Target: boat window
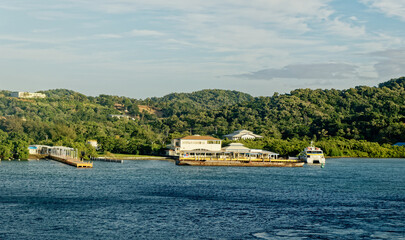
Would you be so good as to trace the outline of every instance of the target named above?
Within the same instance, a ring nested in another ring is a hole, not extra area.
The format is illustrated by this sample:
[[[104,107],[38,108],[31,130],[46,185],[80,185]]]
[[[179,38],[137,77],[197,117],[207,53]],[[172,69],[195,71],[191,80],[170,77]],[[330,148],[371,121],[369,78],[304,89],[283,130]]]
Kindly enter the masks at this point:
[[[307,153],[312,154],[321,154],[324,152],[320,151],[307,151]]]

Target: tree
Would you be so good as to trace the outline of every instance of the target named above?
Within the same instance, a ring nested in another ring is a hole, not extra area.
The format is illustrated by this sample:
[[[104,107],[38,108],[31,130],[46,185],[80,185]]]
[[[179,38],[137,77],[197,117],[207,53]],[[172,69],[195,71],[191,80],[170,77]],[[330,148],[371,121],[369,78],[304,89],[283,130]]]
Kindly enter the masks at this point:
[[[13,155],[14,159],[16,159],[27,160],[29,155],[28,144],[27,142],[20,140],[18,140],[13,142]]]
[[[11,151],[11,150],[10,146],[3,143],[3,144],[0,145],[0,160],[3,159],[10,159],[13,155]]]

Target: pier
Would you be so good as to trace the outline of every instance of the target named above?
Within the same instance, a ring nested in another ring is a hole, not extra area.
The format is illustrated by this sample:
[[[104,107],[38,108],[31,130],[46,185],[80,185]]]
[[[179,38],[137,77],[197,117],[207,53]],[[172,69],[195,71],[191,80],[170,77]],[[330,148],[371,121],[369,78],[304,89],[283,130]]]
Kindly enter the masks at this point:
[[[60,146],[56,147],[52,147],[49,152],[49,157],[54,160],[73,166],[79,168],[92,168],[94,163],[90,162],[85,162],[79,159],[78,158],[78,154],[77,149],[76,149]]]
[[[93,163],[91,162],[85,162],[80,160],[67,157],[64,157],[51,155],[49,157],[54,160],[79,168],[91,168],[93,167]]]
[[[53,160],[67,164],[79,168],[93,168],[93,162],[83,161],[78,158],[78,149],[70,148],[62,146],[57,146],[35,145],[31,145],[29,149],[30,151],[30,155],[31,159],[40,159],[49,158]]]

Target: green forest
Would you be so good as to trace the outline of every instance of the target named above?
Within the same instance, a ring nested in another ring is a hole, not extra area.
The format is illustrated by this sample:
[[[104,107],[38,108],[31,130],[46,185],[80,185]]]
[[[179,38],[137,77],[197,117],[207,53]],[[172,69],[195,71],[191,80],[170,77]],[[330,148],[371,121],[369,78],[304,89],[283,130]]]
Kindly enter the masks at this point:
[[[312,141],[324,150],[327,156],[374,157],[405,157],[405,147],[391,146],[397,142],[405,142],[405,76],[384,82],[375,87],[359,86],[345,90],[327,89],[298,89],[286,94],[275,93],[272,97],[254,97],[243,92],[216,89],[199,91],[191,93],[174,93],[158,98],[137,99],[110,95],[87,96],[71,90],[61,89],[42,91],[47,97],[43,99],[22,99],[11,97],[11,92],[6,90],[0,91],[0,159],[15,158],[26,159],[28,155],[28,144],[38,144],[74,147],[92,156],[97,156],[96,150],[86,144],[87,140],[93,139],[98,141],[101,152],[136,154],[162,154],[171,139],[192,134],[209,135],[220,138],[224,135],[240,129],[247,129],[265,137],[258,140],[242,141],[247,147],[265,149],[292,156],[297,154]],[[223,144],[231,142],[227,140]]]

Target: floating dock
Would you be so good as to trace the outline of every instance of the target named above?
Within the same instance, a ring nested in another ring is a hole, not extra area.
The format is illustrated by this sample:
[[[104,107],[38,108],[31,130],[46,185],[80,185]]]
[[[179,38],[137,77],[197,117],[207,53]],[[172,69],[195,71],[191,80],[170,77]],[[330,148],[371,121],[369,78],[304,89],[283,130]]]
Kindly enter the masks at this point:
[[[76,159],[66,156],[61,156],[49,155],[50,158],[59,162],[60,162],[79,168],[91,168],[93,167],[93,163],[91,162],[86,162]]]

